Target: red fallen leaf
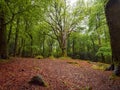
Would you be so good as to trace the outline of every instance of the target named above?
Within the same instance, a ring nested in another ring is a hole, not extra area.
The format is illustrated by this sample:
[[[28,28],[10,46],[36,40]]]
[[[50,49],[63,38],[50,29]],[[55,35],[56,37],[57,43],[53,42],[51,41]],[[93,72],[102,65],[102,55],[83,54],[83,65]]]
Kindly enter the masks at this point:
[[[0,65],[0,90],[21,90],[25,89],[32,90],[68,90],[72,89],[75,90],[91,88],[94,90],[98,90],[99,87],[100,89],[101,90],[119,90],[120,80],[118,77],[116,81],[115,79],[113,84],[113,80],[108,79],[112,72],[106,71],[95,70],[90,67],[94,64],[93,63],[89,63],[86,61],[65,60],[51,60],[47,59],[43,60],[37,60],[33,58],[13,58],[12,62],[2,64],[1,62]],[[46,87],[36,86],[30,86],[28,83],[28,81],[32,78],[30,77],[41,74],[44,78],[47,83],[48,83],[49,87],[45,88]],[[77,67],[73,64],[69,65],[71,64],[65,63],[69,61],[70,62],[76,62],[81,66],[77,66]],[[34,69],[34,67],[38,67],[41,69]],[[116,86],[118,87],[115,87]]]

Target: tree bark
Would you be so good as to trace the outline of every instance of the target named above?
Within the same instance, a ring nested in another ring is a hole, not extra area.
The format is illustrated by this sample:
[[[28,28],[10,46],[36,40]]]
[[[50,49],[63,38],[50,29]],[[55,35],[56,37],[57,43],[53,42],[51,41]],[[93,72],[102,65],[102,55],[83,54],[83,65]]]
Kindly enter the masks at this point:
[[[75,54],[74,56],[75,52],[75,39],[73,37],[72,44],[72,55],[74,58]]]
[[[7,33],[5,21],[5,15],[4,10],[0,8],[0,58],[5,59],[9,58],[8,57],[7,46],[7,37],[6,33]]]
[[[109,29],[110,37],[111,41],[112,55],[114,63],[115,68],[114,72],[116,75],[120,75],[120,19],[119,21],[120,15],[120,0],[109,0],[107,4],[106,3],[105,12],[107,21]]]
[[[47,36],[43,35],[43,39],[42,48],[42,56],[45,57],[45,41],[46,37]]]
[[[9,44],[11,37],[12,32],[12,28],[13,26],[11,21],[10,26],[10,28],[8,33],[7,44]]]
[[[52,39],[48,41],[49,49],[49,56],[52,56],[53,55],[52,50],[53,52],[53,43],[54,43],[53,39]]]
[[[61,40],[62,38],[61,43],[62,41],[61,45],[62,55],[63,57],[67,57],[67,35],[65,31],[63,34],[63,38],[62,36]]]
[[[17,25],[16,29],[15,38],[14,51],[14,56],[16,56],[18,47],[18,42],[19,32],[19,28],[20,18],[18,16],[17,21]]]

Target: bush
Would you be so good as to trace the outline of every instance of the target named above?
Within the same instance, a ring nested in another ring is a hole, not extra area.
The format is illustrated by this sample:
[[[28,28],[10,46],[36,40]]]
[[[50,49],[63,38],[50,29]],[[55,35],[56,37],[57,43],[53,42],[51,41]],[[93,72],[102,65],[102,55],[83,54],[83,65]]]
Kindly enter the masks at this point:
[[[53,56],[49,56],[49,59],[54,60],[55,60],[55,57]]]
[[[58,59],[67,60],[72,59],[69,57],[61,57]]]
[[[38,59],[43,59],[44,57],[40,55],[39,55],[34,58]]]
[[[2,59],[0,59],[0,63],[6,63],[10,61],[12,60],[6,59],[8,60]]]
[[[106,69],[109,65],[110,64],[99,63],[99,62],[95,64],[91,67],[94,69],[101,70],[106,70]]]

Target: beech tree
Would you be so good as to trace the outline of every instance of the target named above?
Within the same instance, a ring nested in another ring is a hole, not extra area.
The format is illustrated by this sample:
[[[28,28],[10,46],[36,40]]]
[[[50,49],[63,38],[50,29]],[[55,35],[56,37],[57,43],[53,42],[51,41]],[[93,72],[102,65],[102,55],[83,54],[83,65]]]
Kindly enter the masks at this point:
[[[8,59],[7,45],[7,33],[6,26],[8,22],[6,22],[6,14],[7,8],[6,10],[7,6],[6,7],[7,0],[1,0],[0,3],[0,58],[6,59],[7,57]]]
[[[120,75],[120,48],[119,50],[120,46],[120,39],[119,41],[120,37],[120,19],[119,21],[120,15],[120,0],[109,0],[106,5],[105,9],[106,17],[108,23],[110,36],[111,42],[112,51],[112,55],[113,63],[115,67],[115,70],[114,71],[116,75]]]
[[[108,28],[107,26],[105,17],[103,0],[77,0],[77,2],[72,5],[71,6],[70,0],[17,0],[0,0],[0,58],[8,58],[8,55],[13,56],[26,56],[33,57],[37,55],[40,55],[44,57],[54,56],[57,57],[63,56],[66,57],[67,55],[73,58],[76,58],[89,59],[93,61],[97,61],[108,62],[112,59],[106,59],[107,55],[110,55],[107,57],[111,57],[111,52],[110,50]]]
[[[69,10],[71,9],[69,3],[68,5],[67,0],[54,0],[48,8],[48,14],[47,12],[46,17],[49,17],[45,19],[46,23],[48,23],[51,28],[52,31],[54,35],[55,35],[60,47],[62,52],[62,56],[67,56],[67,42],[68,38],[71,33],[71,32],[75,31],[75,29],[80,22],[82,18],[83,20],[82,13],[82,9],[83,9],[81,6],[81,11],[78,10],[78,7],[74,8],[76,9]]]
[[[44,1],[40,0],[42,1],[25,0],[24,1],[22,0],[0,0],[0,58],[4,58],[4,59],[8,58],[8,55],[9,53],[7,48],[9,48],[9,44],[11,44],[11,42],[10,41],[13,36],[15,36],[14,45],[14,55],[15,57],[17,53],[18,53],[20,45],[18,45],[18,42],[20,42],[19,36],[21,31],[20,29],[21,29],[25,30],[24,29],[23,21],[26,16],[27,14],[28,16],[29,17],[33,16],[32,17],[32,18],[29,18],[30,19],[31,19],[31,23],[34,17],[34,20],[35,24],[36,22],[35,18],[39,18],[39,17],[43,16],[44,11],[47,6],[48,2],[51,2],[49,1]],[[14,32],[14,30],[16,31],[15,35],[12,35],[12,32]],[[10,26],[9,30],[8,31],[9,24]],[[12,29],[15,28],[15,24],[16,25],[16,29]],[[27,18],[26,20],[28,20],[28,18]],[[26,33],[22,34],[25,35],[25,34]],[[31,51],[32,53],[32,48]],[[30,36],[29,38],[31,38]]]

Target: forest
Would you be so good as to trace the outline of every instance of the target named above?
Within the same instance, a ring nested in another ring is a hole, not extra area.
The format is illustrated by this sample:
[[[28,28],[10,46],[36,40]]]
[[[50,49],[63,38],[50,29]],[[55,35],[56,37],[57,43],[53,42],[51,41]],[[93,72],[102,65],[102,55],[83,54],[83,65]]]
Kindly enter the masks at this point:
[[[34,1],[28,0],[24,1],[20,0],[17,1],[13,0],[8,1],[6,0],[2,0],[0,6],[2,6],[4,11],[5,12],[1,11],[2,16],[1,20],[4,19],[5,26],[2,28],[6,29],[5,32],[1,33],[1,34],[5,34],[3,38],[0,34],[1,42],[1,50],[6,51],[7,55],[1,55],[1,57],[5,58],[9,56],[31,57],[33,57],[39,55],[45,57],[51,57],[49,56],[58,57],[62,57],[60,56],[66,57],[68,56],[74,58],[86,59],[94,61],[111,62],[111,55],[110,40],[108,31],[108,27],[106,21],[104,10],[104,2],[101,0],[89,0],[86,2],[83,0],[79,0],[76,5],[71,6],[70,1],[68,0],[65,2],[64,0],[50,1],[43,1],[39,0]],[[8,48],[3,48],[6,46]]]
[[[0,80],[0,90],[98,90],[97,87],[99,87],[99,84],[103,85],[100,89],[99,90],[119,90],[120,88],[120,72],[120,49],[119,51],[120,45],[120,19],[119,21],[120,15],[120,0],[0,0]],[[46,89],[43,87],[31,87],[25,84],[21,87],[19,84],[15,84],[15,88],[12,87],[14,83],[18,82],[22,82],[26,81],[37,74],[42,75],[47,83],[52,82],[47,86],[51,87]],[[100,78],[98,85],[91,84],[90,78],[92,78],[92,73],[97,73],[93,76],[96,78],[93,82]],[[87,78],[88,82],[84,80],[80,82],[81,78],[77,77],[76,73],[81,74],[86,76],[82,78]],[[65,81],[58,81],[58,86],[56,81],[53,77],[60,78],[60,80],[65,80],[62,76],[66,77]],[[99,71],[94,71],[93,68],[101,69],[102,66],[103,72]],[[11,78],[15,78],[16,80],[9,81]],[[25,77],[20,81],[19,78],[23,77]],[[106,79],[106,86],[103,84],[105,81]],[[76,85],[81,85],[81,87],[74,86]],[[66,73],[74,74],[72,76]],[[114,80],[114,85],[111,84]],[[56,69],[61,71],[55,71]],[[81,71],[85,69],[85,72]],[[109,70],[115,70],[112,72]],[[6,75],[3,78],[2,75]],[[70,82],[72,83],[68,83],[70,78]],[[113,81],[109,81],[111,78]],[[51,85],[56,85],[56,87]],[[8,79],[4,78],[8,77]],[[5,81],[7,80],[10,82]],[[52,78],[53,82],[51,80]]]

